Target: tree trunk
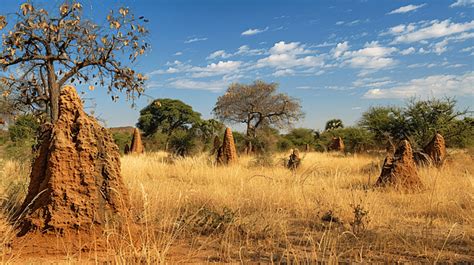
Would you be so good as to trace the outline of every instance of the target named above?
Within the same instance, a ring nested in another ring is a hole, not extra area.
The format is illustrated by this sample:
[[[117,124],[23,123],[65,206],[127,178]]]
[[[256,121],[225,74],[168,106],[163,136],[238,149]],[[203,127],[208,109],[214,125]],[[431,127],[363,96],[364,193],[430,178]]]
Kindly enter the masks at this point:
[[[53,124],[57,122],[59,114],[59,97],[60,89],[58,84],[54,83],[50,89],[50,107],[51,112],[50,113],[51,117],[51,121]]]
[[[60,89],[61,89],[57,81],[57,77],[55,71],[53,63],[50,60],[47,64],[48,82],[49,90],[49,94],[50,98],[49,98],[51,122],[54,124],[57,122],[59,115],[59,99]]]

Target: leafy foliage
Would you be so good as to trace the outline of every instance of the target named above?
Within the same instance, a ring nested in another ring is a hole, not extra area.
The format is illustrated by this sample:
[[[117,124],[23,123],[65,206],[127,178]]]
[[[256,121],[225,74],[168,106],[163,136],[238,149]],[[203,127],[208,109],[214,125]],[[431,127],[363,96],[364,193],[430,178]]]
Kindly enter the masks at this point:
[[[144,39],[148,32],[143,25],[143,17],[136,18],[127,8],[120,8],[118,12],[110,11],[107,17],[108,27],[101,27],[89,20],[83,18],[82,5],[75,1],[65,1],[55,13],[34,6],[29,2],[22,4],[18,13],[12,15],[12,26],[8,28],[6,16],[0,16],[0,30],[9,30],[3,36],[2,49],[0,53],[0,67],[5,71],[10,70],[0,80],[6,88],[2,91],[3,95],[16,94],[21,103],[30,107],[33,111],[43,113],[48,112],[53,122],[57,121],[59,92],[62,86],[68,83],[88,83],[92,91],[97,85],[106,86],[114,101],[119,97],[114,92],[125,91],[128,98],[132,99],[143,92],[145,77],[123,64],[124,58],[133,63],[138,56],[143,54],[149,46]]]
[[[372,107],[362,115],[359,125],[375,134],[375,140],[382,142],[388,137],[392,137],[397,140],[407,138],[411,139],[413,143],[419,147],[425,146],[437,132],[442,134],[449,145],[458,147],[465,146],[464,144],[457,144],[453,145],[453,139],[458,139],[457,143],[463,142],[468,143],[464,138],[472,138],[472,126],[469,122],[469,118],[464,122],[459,119],[465,115],[468,111],[456,111],[456,100],[449,98],[437,99],[419,100],[413,99],[409,100],[405,106],[400,108],[396,107]]]
[[[311,129],[303,128],[295,128],[283,137],[291,143],[291,147],[297,147],[300,149],[304,148],[307,144],[314,145],[317,139],[315,131]]]
[[[342,120],[338,119],[332,119],[328,121],[327,121],[325,126],[325,130],[327,131],[336,129],[340,128],[344,128],[344,126]]]
[[[200,113],[194,111],[191,106],[188,105],[179,100],[165,98],[163,99],[157,99],[140,111],[140,115],[137,127],[141,129],[144,132],[145,136],[150,136],[157,132],[161,132],[170,135],[177,129],[189,129],[194,126],[201,123]]]
[[[274,83],[266,83],[262,81],[256,81],[251,85],[235,83],[230,85],[225,94],[219,97],[213,111],[216,117],[222,121],[236,123],[244,123],[247,127],[247,136],[253,137],[257,137],[257,131],[259,128],[271,126],[278,128],[286,128],[303,117],[300,104],[296,99],[292,98],[285,94],[281,93],[277,93],[278,84]]]
[[[13,125],[9,126],[9,135],[12,142],[23,142],[27,141],[32,143],[36,134],[37,129],[39,128],[39,124],[37,118],[32,115],[24,115],[18,117]]]

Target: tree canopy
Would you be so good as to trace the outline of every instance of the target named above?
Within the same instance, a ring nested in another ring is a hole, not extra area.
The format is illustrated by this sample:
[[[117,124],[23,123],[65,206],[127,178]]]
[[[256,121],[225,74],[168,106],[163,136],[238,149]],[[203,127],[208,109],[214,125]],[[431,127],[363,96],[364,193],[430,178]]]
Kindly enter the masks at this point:
[[[213,110],[215,116],[223,122],[240,123],[246,124],[247,130],[247,136],[256,137],[258,129],[265,126],[273,126],[277,128],[283,128],[288,127],[303,117],[300,104],[298,100],[283,93],[277,93],[278,84],[274,83],[266,83],[262,81],[256,81],[251,84],[245,84],[235,83],[229,86],[225,94],[219,97]]]
[[[57,121],[58,111],[58,102],[60,89],[66,84],[88,84],[91,91],[97,86],[106,86],[113,100],[118,99],[116,92],[126,91],[127,99],[133,99],[143,92],[145,77],[124,64],[125,60],[132,64],[138,56],[142,55],[149,46],[145,41],[147,31],[143,24],[146,20],[142,17],[136,17],[126,8],[121,8],[117,11],[111,10],[107,16],[107,25],[101,26],[83,17],[82,6],[78,1],[65,1],[57,10],[51,11],[36,7],[30,2],[23,3],[18,12],[7,16],[0,15],[0,31],[4,31],[2,45],[0,52],[0,68],[5,72],[0,77],[3,96],[17,94],[22,103],[38,113],[48,113],[53,122]]]
[[[327,131],[336,129],[340,128],[344,128],[344,126],[342,120],[338,119],[332,119],[328,121],[327,121],[325,126],[325,130]]]
[[[410,99],[404,107],[373,107],[363,113],[362,117],[359,122],[359,125],[374,133],[377,140],[383,140],[389,137],[399,140],[404,138],[408,138],[414,141],[418,146],[422,147],[428,143],[436,132],[441,133],[449,143],[451,137],[462,134],[464,130],[469,130],[470,125],[460,120],[467,112],[467,110],[460,111],[456,109],[456,101],[452,98],[445,98],[443,99],[434,99],[422,100]]]
[[[137,127],[144,132],[145,136],[149,136],[157,132],[161,132],[170,135],[177,129],[187,129],[201,123],[201,114],[193,110],[192,107],[179,100],[166,98],[161,99],[157,99],[140,111],[140,115]]]

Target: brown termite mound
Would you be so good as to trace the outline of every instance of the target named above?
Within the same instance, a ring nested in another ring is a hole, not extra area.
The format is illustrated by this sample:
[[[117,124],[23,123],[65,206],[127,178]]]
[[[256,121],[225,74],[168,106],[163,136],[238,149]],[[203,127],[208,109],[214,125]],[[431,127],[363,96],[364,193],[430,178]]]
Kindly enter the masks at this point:
[[[424,153],[425,153],[430,157],[432,162],[435,166],[440,167],[443,165],[446,158],[446,149],[444,137],[440,134],[436,133],[432,140],[430,142],[424,149]]]
[[[124,154],[129,154],[130,152],[130,148],[128,144],[125,144],[124,150]]]
[[[386,145],[386,151],[387,155],[391,155],[393,156],[396,150],[396,147],[391,139],[388,139]]]
[[[59,117],[56,123],[43,126],[40,145],[38,154],[33,163],[27,195],[17,215],[17,223],[19,227],[18,236],[38,233],[59,235],[63,236],[81,233],[87,234],[93,231],[102,231],[107,226],[114,224],[120,225],[128,208],[128,196],[120,172],[119,150],[108,130],[101,126],[94,118],[89,116],[84,112],[82,102],[73,86],[65,86],[61,92],[59,102]]]
[[[344,143],[341,137],[333,137],[330,145],[329,148],[330,151],[343,152],[344,152],[344,147],[345,149]]]
[[[130,148],[130,152],[128,153],[135,154],[142,154],[144,151],[144,147],[141,138],[141,134],[138,128],[135,128],[134,131]]]
[[[232,132],[230,128],[226,128],[224,135],[223,143],[218,150],[217,155],[217,163],[220,164],[231,164],[236,162],[237,160],[237,154],[234,141]]]
[[[414,190],[423,188],[423,185],[420,179],[418,174],[413,156],[412,148],[410,144],[407,140],[402,140],[393,155],[387,155],[383,165],[381,174],[378,179],[375,185],[378,186],[393,186],[400,189],[409,190]]]
[[[287,165],[287,168],[292,170],[296,170],[300,165],[301,163],[301,159],[299,154],[299,150],[295,148],[296,149],[293,149],[292,153],[289,158]]]
[[[214,138],[213,143],[213,147],[211,151],[212,156],[213,155],[218,152],[219,149],[221,145],[221,141],[218,135],[215,135]]]

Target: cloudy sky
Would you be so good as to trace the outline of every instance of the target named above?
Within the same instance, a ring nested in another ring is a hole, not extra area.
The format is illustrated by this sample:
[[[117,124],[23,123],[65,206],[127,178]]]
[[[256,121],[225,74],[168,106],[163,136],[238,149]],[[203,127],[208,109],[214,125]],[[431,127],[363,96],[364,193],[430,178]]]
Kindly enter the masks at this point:
[[[365,109],[374,105],[403,104],[408,97],[432,97],[455,96],[462,107],[474,107],[474,0],[418,1],[383,1],[379,0],[339,1],[252,1],[248,0],[164,1],[141,0],[99,1],[86,0],[81,2],[85,5],[85,15],[99,22],[104,21],[106,9],[128,6],[136,15],[143,15],[148,18],[149,40],[153,49],[134,66],[149,77],[147,96],[138,100],[138,107],[132,110],[127,102],[112,103],[107,95],[98,89],[88,93],[88,97],[95,98],[96,113],[110,126],[132,125],[137,121],[138,113],[152,98],[168,97],[181,99],[209,119],[216,100],[232,82],[249,83],[257,79],[279,83],[281,91],[301,100],[306,117],[298,126],[320,129],[329,118],[341,118],[346,125],[354,124]],[[4,0],[8,3],[2,9],[15,10],[22,1]]]

